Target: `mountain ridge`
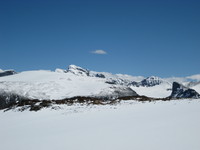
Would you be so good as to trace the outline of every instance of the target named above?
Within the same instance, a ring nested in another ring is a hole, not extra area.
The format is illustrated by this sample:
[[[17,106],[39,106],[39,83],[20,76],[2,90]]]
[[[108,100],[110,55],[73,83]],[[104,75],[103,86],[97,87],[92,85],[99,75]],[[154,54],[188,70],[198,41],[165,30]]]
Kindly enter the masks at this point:
[[[97,97],[105,99],[115,99],[119,97],[136,96],[138,95],[143,96],[158,98],[164,98],[168,97],[179,98],[195,98],[190,96],[190,92],[193,93],[196,88],[198,93],[199,91],[200,83],[190,84],[189,89],[195,87],[195,89],[189,91],[189,96],[186,97],[184,94],[178,96],[171,94],[175,91],[173,87],[174,82],[170,82],[167,80],[159,77],[153,76],[145,78],[146,77],[136,77],[129,75],[117,74],[113,74],[105,72],[101,72],[91,71],[75,65],[71,65],[66,69],[60,69],[58,68],[54,71],[39,70],[35,71],[26,71],[18,73],[11,75],[0,77],[0,89],[1,93],[15,95],[29,99],[48,100],[59,100],[78,96],[85,97]]]

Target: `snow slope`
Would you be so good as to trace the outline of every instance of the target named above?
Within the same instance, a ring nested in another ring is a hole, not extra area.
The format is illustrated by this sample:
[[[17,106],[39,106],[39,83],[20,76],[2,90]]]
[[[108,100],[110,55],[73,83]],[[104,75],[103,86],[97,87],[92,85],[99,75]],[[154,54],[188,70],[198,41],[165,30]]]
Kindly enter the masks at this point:
[[[46,109],[36,112],[25,111],[23,112],[18,112],[10,111],[6,112],[0,111],[0,121],[1,125],[0,132],[1,149],[4,150],[28,150],[26,149],[33,150],[53,150],[57,149],[62,150],[86,150],[90,149],[99,150],[145,150],[149,149],[154,150],[200,150],[200,128],[200,99],[195,100],[167,101],[165,102],[162,101],[154,103],[141,103],[130,101],[125,102],[120,105],[112,106],[108,105],[104,106],[74,106],[62,107],[63,109],[54,110]]]
[[[40,70],[36,71],[27,71],[16,74],[10,76],[0,77],[0,92],[4,91],[9,92],[30,98],[35,99],[60,99],[72,97],[77,96],[99,96],[103,95],[105,96],[119,93],[118,91],[122,91],[127,96],[128,91],[130,91],[130,88],[140,95],[144,95],[149,97],[162,98],[167,97],[171,95],[172,83],[171,81],[175,81],[176,80],[181,81],[184,85],[190,83],[184,78],[167,78],[163,79],[155,76],[145,78],[141,76],[133,76],[121,74],[113,74],[105,72],[97,72],[82,68],[74,65],[70,65],[67,70],[61,69],[56,69],[55,72],[51,71]],[[198,85],[191,87],[200,93],[200,86]],[[118,89],[116,92],[115,89]]]
[[[168,97],[171,94],[172,90],[171,92],[172,85],[167,83],[161,83],[163,84],[153,86],[151,87],[144,87],[142,86],[138,87],[134,86],[130,86],[130,88],[140,95],[144,95],[149,97],[162,98]]]
[[[195,90],[199,93],[200,93],[200,83],[192,87],[191,88]]]
[[[0,79],[0,90],[3,91],[15,93],[29,98],[40,99],[62,99],[67,97],[80,96],[89,96],[93,95],[98,94],[103,90],[108,89],[108,91],[111,86],[111,85],[105,83],[104,79],[98,78],[79,76],[69,73],[61,73],[41,70],[39,71],[27,71],[10,76],[2,77]]]

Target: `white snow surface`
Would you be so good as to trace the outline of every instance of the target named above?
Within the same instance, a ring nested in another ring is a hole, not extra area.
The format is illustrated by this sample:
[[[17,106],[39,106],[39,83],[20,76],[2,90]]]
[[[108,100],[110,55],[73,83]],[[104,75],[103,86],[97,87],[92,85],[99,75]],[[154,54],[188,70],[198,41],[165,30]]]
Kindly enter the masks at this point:
[[[194,89],[196,92],[200,93],[200,83],[196,85],[190,88]]]
[[[114,74],[107,72],[102,72],[90,71],[90,76],[95,76],[97,74],[103,74],[105,77],[107,81],[111,81],[113,80],[117,81],[118,84],[122,84],[129,83],[133,81],[139,82],[143,80],[145,78],[141,76],[133,76],[125,74]]]
[[[24,111],[24,112],[7,111],[7,112],[0,111],[0,121],[1,125],[0,132],[1,149],[4,150],[36,150],[56,150],[54,149],[63,150],[123,150],[176,150],[200,150],[200,128],[200,99],[194,100],[179,100],[162,102],[164,101],[142,103],[131,101],[122,102],[121,104],[112,106],[108,105],[102,106],[82,106],[78,105],[68,106],[63,105],[62,109],[54,110],[47,108],[37,112]]]
[[[106,89],[109,91],[112,85],[106,84],[104,80],[105,79],[98,78],[81,76],[77,76],[71,73],[61,73],[42,70],[38,70],[40,71],[27,71],[10,76],[2,77],[0,79],[0,90],[3,91],[15,93],[29,98],[38,99],[61,99],[69,97],[78,96],[90,96],[99,94],[101,91]]]
[[[181,78],[174,77],[161,79],[153,76],[145,79],[150,83],[158,82],[162,82],[158,85],[149,87],[140,86],[138,87],[130,84],[133,82],[139,82],[146,78],[139,76],[134,76],[123,74],[113,74],[106,72],[102,72],[90,71],[75,65],[70,65],[67,70],[57,68],[54,72],[45,70],[31,71],[26,71],[10,76],[0,77],[0,92],[4,91],[18,94],[25,97],[33,99],[60,99],[72,97],[77,96],[91,96],[96,95],[100,96],[100,94],[112,93],[112,86],[121,87],[125,87],[129,86],[140,95],[144,95],[150,97],[162,98],[165,97],[170,96],[172,87],[172,81],[178,81],[186,86],[190,83],[187,79],[196,77],[194,78],[200,77],[197,75],[189,77]],[[200,94],[200,85],[196,85],[189,88],[195,89]],[[118,85],[106,84],[108,83],[113,83]],[[100,77],[95,77],[98,75]]]
[[[140,95],[144,95],[150,97],[160,98],[164,98],[170,96],[172,87],[172,85],[168,83],[161,83],[163,84],[153,86],[151,87],[144,87],[140,86],[140,87],[131,86],[130,88],[136,92],[136,93]]]

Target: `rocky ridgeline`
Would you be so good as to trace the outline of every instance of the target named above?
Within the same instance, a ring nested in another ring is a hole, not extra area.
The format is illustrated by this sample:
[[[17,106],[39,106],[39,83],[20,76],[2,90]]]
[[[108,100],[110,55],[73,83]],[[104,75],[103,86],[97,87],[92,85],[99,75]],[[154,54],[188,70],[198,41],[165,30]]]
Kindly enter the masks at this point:
[[[200,98],[200,94],[194,90],[186,87],[179,83],[175,82],[173,82],[172,88],[172,92],[170,96],[172,98]]]
[[[0,77],[11,75],[13,75],[17,73],[13,70],[0,70]]]
[[[80,103],[89,105],[92,104],[99,104],[103,105],[108,104],[112,104],[118,102],[122,100],[130,100],[145,101],[166,100],[177,99],[192,98],[192,99],[196,98],[200,98],[200,94],[194,90],[188,87],[186,87],[179,83],[175,82],[172,84],[158,77],[152,76],[144,79],[139,82],[134,81],[129,78],[123,78],[123,75],[119,77],[119,76],[108,73],[90,71],[74,65],[70,65],[67,70],[60,69],[56,69],[56,72],[61,73],[70,73],[74,74],[78,76],[83,76],[101,78],[104,83],[112,85],[108,89],[102,90],[99,94],[83,97],[78,95],[74,97],[60,100],[46,100],[30,99],[26,97],[23,97],[17,94],[13,93],[3,92],[3,89],[1,89],[0,94],[0,109],[7,109],[12,108],[19,107],[23,109],[27,109],[36,111],[41,109],[45,107],[49,107],[55,104],[65,104],[70,105],[76,103]],[[172,90],[171,95],[165,98],[155,98],[143,96],[138,95],[135,91],[130,88],[131,86],[140,87],[145,87],[150,88],[154,86],[160,85],[162,84],[168,84],[168,86],[172,86]],[[0,76],[12,75],[16,73],[15,71],[4,71],[0,70]],[[191,83],[190,86],[197,84],[195,83]]]
[[[150,87],[162,84],[163,83],[165,83],[170,84],[170,83],[158,77],[154,76],[148,77],[139,82],[131,81],[133,80],[123,78],[123,76],[121,77],[114,75],[110,73],[100,72],[91,71],[75,65],[70,65],[67,70],[60,69],[56,69],[56,72],[69,73],[76,74],[74,75],[81,76],[85,76],[101,78],[105,78],[106,82],[106,83],[110,84],[119,85],[132,86],[141,87]]]

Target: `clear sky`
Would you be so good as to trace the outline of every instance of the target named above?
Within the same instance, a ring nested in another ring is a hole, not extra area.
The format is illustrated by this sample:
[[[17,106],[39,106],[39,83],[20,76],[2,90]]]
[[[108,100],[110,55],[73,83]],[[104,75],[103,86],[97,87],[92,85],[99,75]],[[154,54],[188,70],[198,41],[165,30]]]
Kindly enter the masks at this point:
[[[0,69],[14,69],[18,71],[41,69],[53,70],[56,68],[66,68],[68,65],[73,64],[92,70],[145,76],[156,75],[161,77],[182,76],[186,76],[200,73],[200,0],[195,0],[136,0],[59,0],[0,0]]]

